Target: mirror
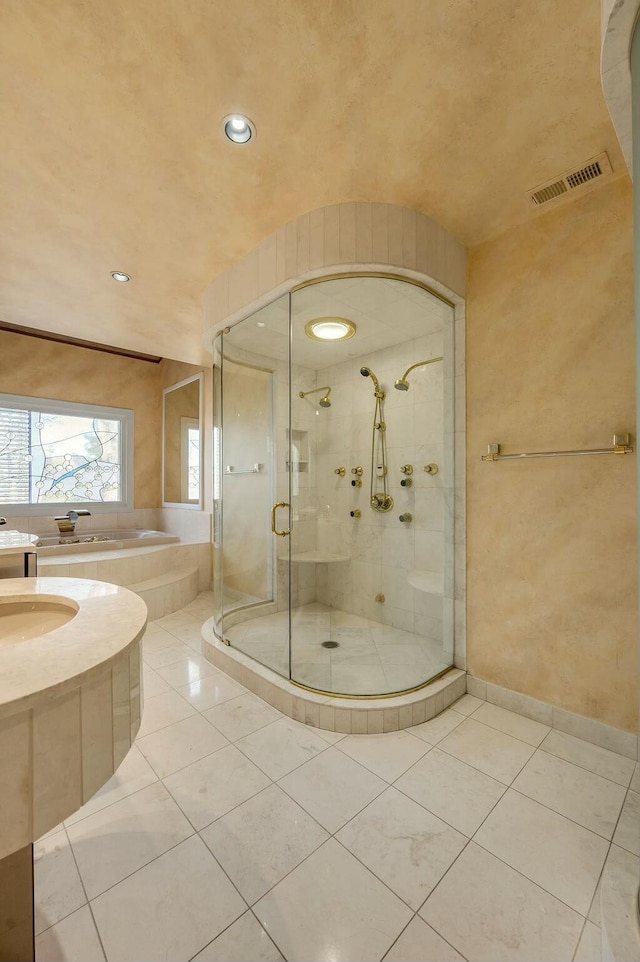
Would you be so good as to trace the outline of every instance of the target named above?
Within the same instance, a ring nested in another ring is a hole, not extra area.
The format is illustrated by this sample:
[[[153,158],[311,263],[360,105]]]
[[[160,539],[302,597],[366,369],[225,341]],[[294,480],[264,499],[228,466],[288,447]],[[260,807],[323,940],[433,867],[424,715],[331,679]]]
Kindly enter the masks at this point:
[[[163,505],[176,505],[202,507],[202,481],[203,469],[201,435],[203,394],[202,389],[202,373],[166,388],[163,393]]]

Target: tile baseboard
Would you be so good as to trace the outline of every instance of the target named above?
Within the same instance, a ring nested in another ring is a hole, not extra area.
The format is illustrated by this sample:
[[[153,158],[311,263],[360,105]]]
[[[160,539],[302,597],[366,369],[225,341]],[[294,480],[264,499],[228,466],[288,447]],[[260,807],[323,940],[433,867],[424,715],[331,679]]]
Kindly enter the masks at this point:
[[[467,692],[475,696],[505,709],[512,711],[593,744],[633,759],[638,759],[638,736],[621,730],[602,722],[557,707],[553,705],[485,681],[467,674]]]

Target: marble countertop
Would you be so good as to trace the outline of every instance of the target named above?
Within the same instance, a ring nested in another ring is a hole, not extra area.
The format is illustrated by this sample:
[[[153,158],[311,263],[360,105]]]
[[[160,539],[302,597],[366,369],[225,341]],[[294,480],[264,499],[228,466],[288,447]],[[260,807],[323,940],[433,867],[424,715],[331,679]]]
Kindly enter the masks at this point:
[[[0,530],[0,555],[22,553],[31,549],[38,540],[38,536],[13,530]]]
[[[126,588],[98,581],[70,578],[0,579],[0,603],[26,603],[42,600],[67,604],[78,609],[74,617],[62,626],[32,639],[0,646],[0,718],[39,706],[43,699],[56,697],[78,686],[90,673],[109,669],[113,659],[144,634],[148,610],[141,598]]]

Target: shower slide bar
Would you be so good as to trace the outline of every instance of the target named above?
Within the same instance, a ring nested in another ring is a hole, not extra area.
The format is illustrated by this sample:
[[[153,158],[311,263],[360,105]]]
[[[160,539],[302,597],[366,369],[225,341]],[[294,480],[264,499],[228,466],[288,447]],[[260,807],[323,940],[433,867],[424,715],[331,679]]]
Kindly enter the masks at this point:
[[[263,466],[259,463],[255,463],[252,467],[244,469],[238,469],[231,465],[227,465],[225,468],[225,475],[233,475],[261,473],[260,472]]]
[[[538,452],[533,452],[506,454],[502,454],[500,450],[500,444],[495,443],[487,445],[487,454],[482,456],[481,461],[493,461],[534,458],[591,455],[626,454],[633,453],[634,448],[630,443],[630,434],[613,434],[613,447],[609,448]]]

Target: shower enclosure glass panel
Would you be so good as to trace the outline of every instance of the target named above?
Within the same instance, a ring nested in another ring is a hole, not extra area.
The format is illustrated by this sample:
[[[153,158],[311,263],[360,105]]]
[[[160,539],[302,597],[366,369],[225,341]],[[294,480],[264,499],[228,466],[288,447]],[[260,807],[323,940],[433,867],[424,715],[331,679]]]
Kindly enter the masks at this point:
[[[284,468],[289,418],[289,295],[266,307],[263,320],[254,315],[218,338],[217,416],[214,421],[214,452],[215,458],[214,509],[215,579],[217,608],[216,633],[226,641],[281,674],[289,678],[289,537],[276,533],[289,531],[289,480]]]
[[[311,282],[245,320],[222,337],[221,422],[221,572],[218,610],[227,612],[216,630],[226,641],[300,685],[331,694],[378,696],[420,687],[453,664],[453,502],[454,480],[453,445],[453,307],[419,285],[390,276],[358,275]],[[347,339],[321,340],[312,322],[329,318],[336,333],[341,318],[349,322]],[[235,476],[235,468],[250,468],[256,463],[262,465],[257,475]],[[291,532],[281,537],[271,529],[272,505],[286,504],[275,511],[275,532]]]
[[[292,435],[303,454],[291,499],[293,515],[291,566],[299,588],[292,596],[291,678],[300,684],[334,694],[381,695],[414,688],[446,670],[453,663],[453,391],[445,406],[445,385],[453,385],[453,308],[419,286],[392,277],[356,277],[331,279],[305,286],[292,294]],[[309,322],[322,317],[345,318],[356,324],[356,334],[347,339],[323,341],[308,337]],[[299,394],[322,386],[323,391],[303,398]]]

